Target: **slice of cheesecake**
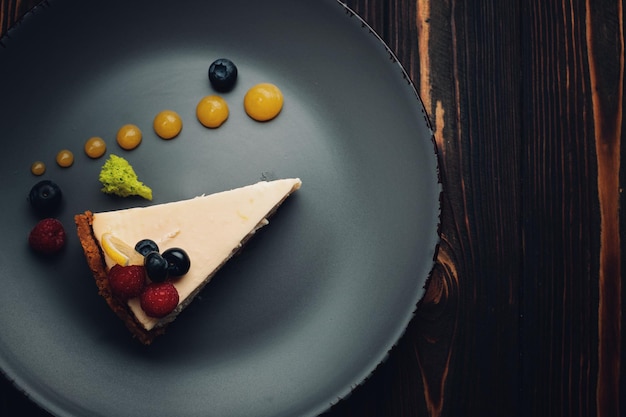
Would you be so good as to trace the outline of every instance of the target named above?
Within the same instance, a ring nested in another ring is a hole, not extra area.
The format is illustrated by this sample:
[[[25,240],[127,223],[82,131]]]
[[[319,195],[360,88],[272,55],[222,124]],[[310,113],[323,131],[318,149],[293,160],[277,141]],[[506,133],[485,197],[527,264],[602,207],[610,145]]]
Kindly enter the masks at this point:
[[[92,271],[100,293],[114,312],[124,321],[131,332],[144,344],[150,344],[156,336],[163,333],[166,327],[193,299],[215,274],[243,245],[257,230],[268,223],[268,219],[285,199],[302,185],[299,178],[262,182],[231,190],[169,203],[105,212],[86,212],[75,216],[78,235],[89,266]],[[191,266],[188,273],[173,282],[179,294],[179,303],[175,310],[164,318],[149,317],[142,309],[138,297],[123,302],[112,295],[108,280],[108,272],[115,263],[103,252],[100,242],[104,233],[110,233],[133,246],[142,239],[151,239],[157,243],[161,251],[174,247],[183,248],[189,255]]]

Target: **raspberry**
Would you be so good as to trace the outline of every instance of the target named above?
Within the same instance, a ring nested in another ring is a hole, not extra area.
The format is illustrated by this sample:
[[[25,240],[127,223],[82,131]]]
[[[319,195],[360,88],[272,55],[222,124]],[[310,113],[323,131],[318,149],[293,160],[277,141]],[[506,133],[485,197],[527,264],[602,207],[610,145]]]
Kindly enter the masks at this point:
[[[148,316],[156,318],[161,318],[166,316],[174,310],[178,304],[179,300],[179,293],[171,282],[163,282],[161,283],[153,283],[147,286],[145,290],[141,295],[140,302],[141,307]]]
[[[120,299],[125,300],[139,296],[143,291],[145,286],[146,278],[145,270],[143,266],[131,265],[133,266],[123,266],[116,264],[111,269],[108,275],[110,288],[114,296]]]
[[[66,241],[66,234],[62,224],[59,220],[52,218],[46,218],[37,223],[37,224],[31,231],[29,235],[28,240],[30,247],[37,252],[48,255],[59,252],[64,246]]]

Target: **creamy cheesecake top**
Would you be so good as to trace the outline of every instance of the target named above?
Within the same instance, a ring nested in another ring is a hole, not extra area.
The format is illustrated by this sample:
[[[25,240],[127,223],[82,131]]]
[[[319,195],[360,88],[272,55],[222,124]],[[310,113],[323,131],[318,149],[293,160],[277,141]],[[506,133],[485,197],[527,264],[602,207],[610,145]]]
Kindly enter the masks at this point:
[[[178,308],[166,318],[158,319],[147,316],[140,306],[139,299],[135,298],[128,301],[129,306],[140,323],[148,330],[173,320],[180,311],[210,279],[216,270],[220,268],[242,244],[246,237],[268,223],[266,217],[292,192],[300,188],[301,182],[298,178],[265,181],[236,189],[174,202],[150,206],[103,212],[93,213],[93,229],[96,239],[100,242],[102,235],[109,232],[132,246],[142,239],[151,239],[157,243],[161,251],[174,247],[182,248],[187,252],[191,261],[191,266],[187,274],[172,282],[179,293],[180,300]],[[105,255],[105,260],[109,270],[115,263]]]

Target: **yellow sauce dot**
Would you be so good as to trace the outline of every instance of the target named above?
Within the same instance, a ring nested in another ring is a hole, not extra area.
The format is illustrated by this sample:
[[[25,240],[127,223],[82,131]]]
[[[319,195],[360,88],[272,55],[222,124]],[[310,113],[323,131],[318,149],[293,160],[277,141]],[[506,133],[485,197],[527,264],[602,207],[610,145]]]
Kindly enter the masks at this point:
[[[126,150],[131,150],[136,148],[141,143],[142,139],[142,133],[140,129],[135,125],[131,124],[126,124],[119,129],[117,133],[116,139],[119,146]]]
[[[56,161],[59,166],[65,168],[69,167],[73,164],[74,160],[74,156],[72,152],[66,149],[59,151],[56,157]]]
[[[34,175],[39,176],[44,174],[46,170],[46,167],[44,162],[40,161],[35,161],[31,166],[31,173]]]
[[[214,95],[209,95],[201,99],[196,108],[196,115],[201,124],[210,128],[216,128],[220,126],[225,122],[229,115],[229,109],[227,103],[222,97]]]
[[[269,83],[262,83],[256,85],[249,89],[244,98],[244,107],[247,114],[256,121],[267,121],[276,117],[282,109],[283,105],[283,97],[282,93],[278,87]]]
[[[181,132],[182,128],[182,121],[180,117],[176,112],[169,110],[163,110],[155,116],[153,123],[153,127],[157,135],[163,139],[171,139],[177,136]]]
[[[106,143],[102,138],[98,137],[92,137],[87,140],[84,146],[84,150],[88,157],[95,159],[99,158],[105,154],[106,150]]]

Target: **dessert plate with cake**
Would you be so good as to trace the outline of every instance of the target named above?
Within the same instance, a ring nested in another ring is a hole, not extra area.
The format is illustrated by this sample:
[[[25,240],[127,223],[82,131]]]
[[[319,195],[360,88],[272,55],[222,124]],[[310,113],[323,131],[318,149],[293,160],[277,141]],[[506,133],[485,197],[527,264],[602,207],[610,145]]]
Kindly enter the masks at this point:
[[[360,18],[336,0],[284,0],[211,2],[198,0],[108,1],[49,0],[34,10],[0,41],[0,118],[7,158],[0,167],[2,199],[0,254],[0,365],[3,375],[54,416],[227,416],[240,417],[317,416],[364,382],[400,339],[422,296],[438,242],[440,188],[431,129],[416,91],[390,50]],[[28,191],[41,180],[50,180],[62,190],[62,200],[52,216],[66,229],[62,248],[50,256],[38,253],[28,244],[29,233],[43,216],[29,204]],[[149,194],[122,196],[103,192],[101,175],[106,159],[123,156]],[[237,73],[227,89],[213,85],[207,74],[212,63],[228,58],[227,74]],[[169,126],[155,127],[155,115],[176,112],[176,131],[165,139]],[[143,135],[124,148],[115,136],[127,125]],[[107,146],[104,154],[83,151],[86,141],[100,137]],[[54,160],[61,150],[73,152],[73,159],[60,165]],[[36,174],[29,169],[33,161],[41,161]],[[143,253],[147,240],[159,246]],[[126,267],[122,285],[116,271]],[[262,100],[272,101],[269,113]]]

